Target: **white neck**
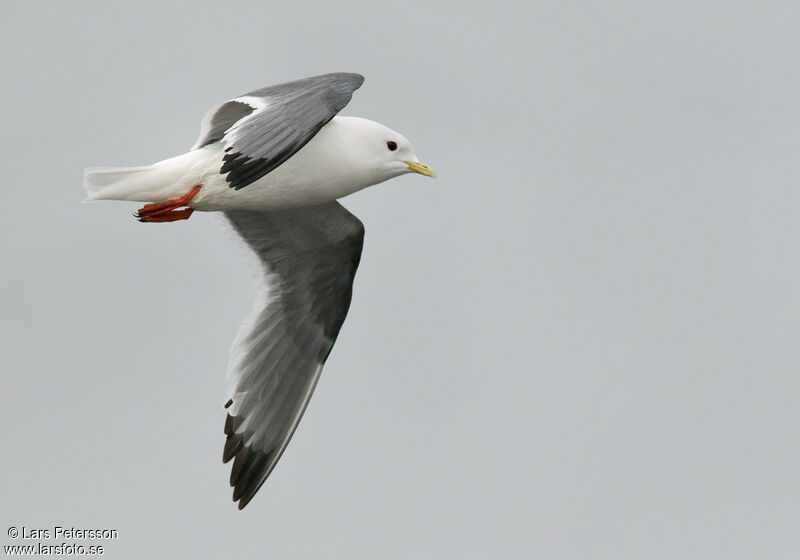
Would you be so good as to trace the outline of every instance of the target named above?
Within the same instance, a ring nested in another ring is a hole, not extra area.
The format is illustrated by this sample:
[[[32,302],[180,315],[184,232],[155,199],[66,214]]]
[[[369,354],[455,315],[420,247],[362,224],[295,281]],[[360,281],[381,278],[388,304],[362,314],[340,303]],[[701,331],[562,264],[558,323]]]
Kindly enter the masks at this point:
[[[214,152],[204,178],[205,188],[198,193],[192,206],[200,210],[250,209],[265,210],[325,203],[342,197],[406,172],[403,168],[383,169],[374,165],[375,139],[376,129],[380,135],[383,131],[393,132],[378,123],[361,118],[337,116],[328,123],[300,150],[282,165],[257,181],[237,191],[230,188],[218,172],[222,155],[220,143],[205,148]]]

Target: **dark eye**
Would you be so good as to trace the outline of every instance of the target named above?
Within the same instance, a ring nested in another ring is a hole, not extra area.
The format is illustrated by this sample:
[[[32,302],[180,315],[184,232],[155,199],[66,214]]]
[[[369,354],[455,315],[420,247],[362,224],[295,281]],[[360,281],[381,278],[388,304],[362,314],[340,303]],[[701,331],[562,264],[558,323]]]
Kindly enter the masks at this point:
[[[394,151],[397,150],[397,143],[393,141],[387,141],[386,145],[387,147],[390,151]]]

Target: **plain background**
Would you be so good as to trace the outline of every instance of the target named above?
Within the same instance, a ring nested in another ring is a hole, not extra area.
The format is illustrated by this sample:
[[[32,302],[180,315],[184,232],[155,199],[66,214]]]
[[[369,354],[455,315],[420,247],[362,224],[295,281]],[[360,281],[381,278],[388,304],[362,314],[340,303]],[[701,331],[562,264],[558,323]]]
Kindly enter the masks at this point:
[[[6,526],[116,528],[121,538],[106,544],[108,558],[797,558],[800,553],[799,355],[800,317],[800,94],[797,2],[614,2],[600,3],[270,2],[6,2],[0,28],[2,135],[0,342],[1,399],[0,523]],[[214,104],[261,86],[331,71],[360,71],[368,80],[343,113],[371,118],[403,132],[440,179],[404,176],[345,199],[368,231],[351,311],[296,437],[265,486],[243,513],[230,501],[229,466],[222,463],[226,352],[255,295],[255,282],[237,243],[215,215],[195,214],[190,221],[156,226],[136,223],[131,203],[82,204],[81,170],[88,165],[141,165],[184,152],[194,142],[203,113]]]

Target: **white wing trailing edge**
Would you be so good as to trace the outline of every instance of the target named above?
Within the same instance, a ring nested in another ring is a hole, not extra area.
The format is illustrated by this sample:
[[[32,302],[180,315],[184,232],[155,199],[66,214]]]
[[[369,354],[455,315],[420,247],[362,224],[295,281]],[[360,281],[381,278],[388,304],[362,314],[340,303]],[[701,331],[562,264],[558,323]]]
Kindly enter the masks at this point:
[[[233,498],[242,509],[249,502],[272,471],[293,434],[308,403],[349,308],[354,276],[360,260],[364,231],[362,223],[336,201],[328,204],[273,213],[234,211],[225,213],[232,226],[256,255],[263,268],[265,285],[251,315],[242,327],[232,349],[229,375],[232,385],[225,428],[227,438],[223,454],[223,462],[233,461],[230,482],[234,489]]]

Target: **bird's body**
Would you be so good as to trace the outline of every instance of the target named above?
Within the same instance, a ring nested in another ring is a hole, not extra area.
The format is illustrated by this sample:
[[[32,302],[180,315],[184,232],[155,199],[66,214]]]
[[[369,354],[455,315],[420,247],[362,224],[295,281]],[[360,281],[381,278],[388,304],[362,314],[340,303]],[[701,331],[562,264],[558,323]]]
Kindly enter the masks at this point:
[[[418,161],[407,139],[379,123],[364,119],[336,116],[364,80],[358,74],[330,74],[257,90],[214,107],[202,121],[200,137],[190,152],[149,166],[130,168],[88,168],[83,177],[89,200],[109,199],[148,202],[136,215],[143,222],[163,222],[187,219],[194,210],[221,211],[254,254],[263,270],[263,285],[250,318],[243,324],[231,351],[229,375],[232,385],[226,407],[224,462],[232,460],[231,484],[241,509],[249,502],[272,471],[299,422],[342,325],[350,303],[353,279],[360,260],[364,231],[362,223],[335,200],[409,171],[435,177],[434,170]]]
[[[397,133],[376,122],[361,118],[336,116],[319,130],[313,138],[286,162],[242,189],[233,189],[220,171],[225,153],[223,143],[216,142],[146,167],[128,168],[90,168],[86,171],[89,200],[109,199],[159,203],[179,197],[195,185],[203,186],[187,206],[200,211],[253,210],[268,211],[284,208],[317,205],[337,199],[392,177],[389,173],[383,178],[374,176],[356,165],[360,154],[354,143],[361,133],[366,132],[383,137],[405,139]]]

